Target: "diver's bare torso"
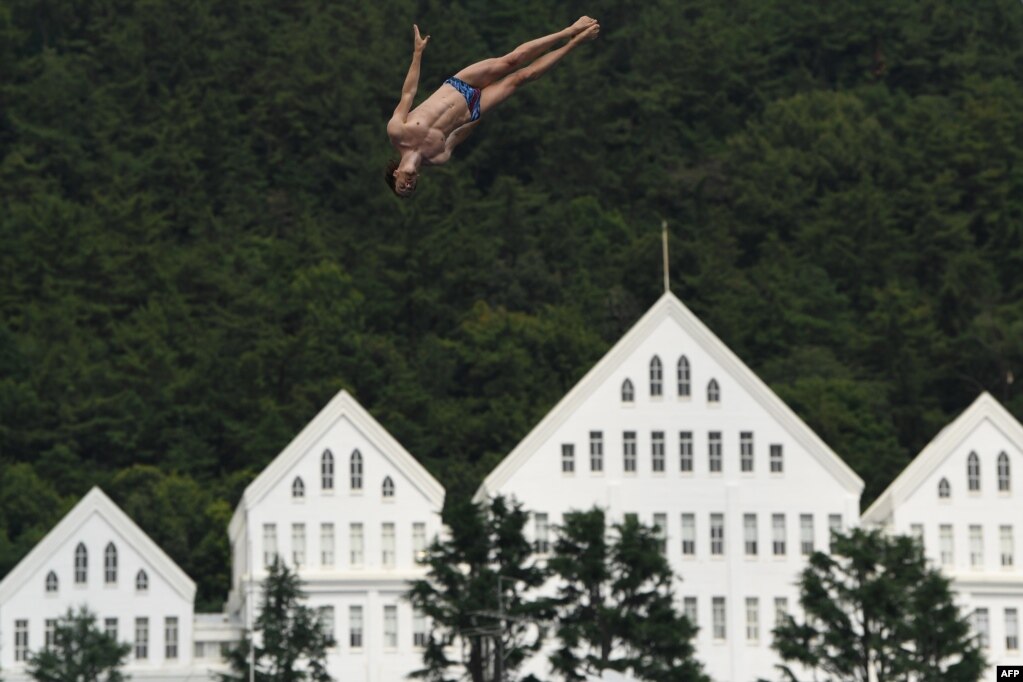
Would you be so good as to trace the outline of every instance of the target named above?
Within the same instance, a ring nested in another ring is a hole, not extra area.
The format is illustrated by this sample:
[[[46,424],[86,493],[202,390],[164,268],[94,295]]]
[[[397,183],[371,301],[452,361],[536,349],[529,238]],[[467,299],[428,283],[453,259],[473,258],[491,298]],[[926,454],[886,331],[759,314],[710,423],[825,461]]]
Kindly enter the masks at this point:
[[[446,146],[449,135],[455,130],[469,122],[470,114],[463,95],[450,85],[444,84],[411,112],[404,123],[394,118],[388,123],[387,132],[394,147],[401,152],[406,151],[420,152],[423,162],[432,166],[447,161]]]

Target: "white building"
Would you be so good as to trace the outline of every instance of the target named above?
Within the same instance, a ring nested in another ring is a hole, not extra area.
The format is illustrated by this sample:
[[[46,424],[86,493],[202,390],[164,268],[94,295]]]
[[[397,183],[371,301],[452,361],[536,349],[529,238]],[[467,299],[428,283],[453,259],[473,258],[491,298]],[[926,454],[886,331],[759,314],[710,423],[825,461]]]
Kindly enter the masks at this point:
[[[247,488],[228,527],[232,551],[232,585],[226,611],[250,628],[259,611],[259,588],[275,555],[297,569],[310,606],[317,609],[338,642],[328,655],[329,673],[348,682],[391,682],[420,667],[426,624],[403,597],[411,581],[426,575],[416,558],[440,531],[444,489],[370,414],[346,392],[341,390]]]
[[[974,403],[944,429],[915,458],[863,515],[863,524],[879,526],[895,533],[914,535],[922,540],[926,557],[952,579],[958,602],[970,618],[991,665],[1023,665],[1020,649],[1020,618],[1023,613],[1023,578],[1017,544],[1023,529],[1023,497],[1019,472],[1023,467],[1023,426],[991,396],[984,392]]]
[[[829,529],[858,523],[862,480],[718,338],[671,293],[666,293],[488,476],[477,493],[477,500],[496,494],[512,496],[533,512],[532,536],[541,552],[551,547],[555,528],[566,511],[602,506],[615,521],[630,513],[664,529],[666,555],[682,580],[675,585],[680,605],[698,623],[697,655],[718,682],[748,682],[758,677],[777,678],[770,634],[777,612],[797,605],[796,579],[810,550],[828,548]],[[548,665],[538,657],[529,668],[542,679],[548,677]]]
[[[69,610],[85,605],[97,616],[97,625],[132,646],[124,672],[134,680],[175,681],[196,677],[192,658],[194,583],[151,539],[98,488],[93,488],[0,583],[0,668],[6,681],[26,680],[26,654],[37,651],[49,642],[56,621]]]

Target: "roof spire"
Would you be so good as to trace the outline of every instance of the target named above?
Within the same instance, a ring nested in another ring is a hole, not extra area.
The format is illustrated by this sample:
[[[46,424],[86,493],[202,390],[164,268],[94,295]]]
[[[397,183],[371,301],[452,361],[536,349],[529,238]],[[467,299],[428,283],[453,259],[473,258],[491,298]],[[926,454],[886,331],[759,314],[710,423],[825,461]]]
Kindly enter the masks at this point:
[[[662,240],[663,262],[663,269],[664,291],[666,293],[670,292],[669,271],[668,235],[666,220],[662,220]]]

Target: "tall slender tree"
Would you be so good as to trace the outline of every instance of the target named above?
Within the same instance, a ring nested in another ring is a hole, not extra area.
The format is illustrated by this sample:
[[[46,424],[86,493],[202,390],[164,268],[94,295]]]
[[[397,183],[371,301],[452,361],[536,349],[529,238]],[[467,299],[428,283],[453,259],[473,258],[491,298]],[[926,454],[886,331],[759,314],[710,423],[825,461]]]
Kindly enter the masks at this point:
[[[877,529],[854,529],[849,535],[835,534],[831,555],[815,551],[800,578],[801,621],[790,615],[774,631],[774,647],[786,663],[779,666],[786,680],[797,682],[797,667],[815,676],[821,672],[834,682],[867,682],[908,679],[917,682],[977,682],[987,665],[968,624],[953,601],[949,580],[927,564],[920,545],[907,536],[890,536]]]
[[[557,619],[556,634],[559,646],[550,659],[554,672],[570,682],[578,682],[608,670],[631,673],[639,679],[654,682],[705,682],[709,680],[694,656],[693,638],[698,630],[674,605],[672,585],[673,574],[662,552],[660,535],[655,529],[644,527],[632,516],[614,527],[609,537],[604,511],[596,508],[567,514],[548,566],[559,588],[553,603]]]
[[[450,535],[431,544],[425,562],[429,568],[427,577],[414,583],[409,593],[411,604],[430,619],[432,626],[423,658],[424,667],[412,676],[432,682],[447,682],[467,677],[474,682],[504,681],[514,679],[513,675],[529,655],[539,648],[543,640],[543,629],[539,624],[544,616],[543,605],[531,597],[530,592],[544,582],[544,572],[533,561],[532,548],[522,532],[529,515],[518,504],[510,504],[502,497],[496,497],[485,504],[464,503],[456,506],[449,515]],[[447,647],[457,643],[460,658],[449,658]]]
[[[305,596],[301,590],[299,577],[278,558],[274,561],[262,586],[262,603],[250,637],[229,653],[228,660],[232,672],[217,674],[221,682],[245,682],[250,679],[250,666],[254,666],[254,677],[257,682],[329,682],[333,679],[327,671],[325,650],[336,643],[316,612],[302,602]],[[253,642],[257,638],[262,642],[252,650]]]

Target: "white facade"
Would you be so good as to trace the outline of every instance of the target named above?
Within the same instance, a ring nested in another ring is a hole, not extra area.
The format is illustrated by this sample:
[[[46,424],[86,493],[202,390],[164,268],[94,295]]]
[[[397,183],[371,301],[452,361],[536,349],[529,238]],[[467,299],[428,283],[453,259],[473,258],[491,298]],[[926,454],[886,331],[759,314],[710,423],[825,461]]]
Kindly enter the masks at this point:
[[[673,295],[667,292],[558,404],[483,482],[476,499],[498,494],[514,497],[533,513],[533,540],[553,542],[553,530],[565,512],[601,506],[615,522],[631,512],[646,524],[666,523],[666,555],[680,579],[675,586],[680,608],[694,608],[700,630],[696,640],[697,655],[713,679],[723,682],[747,682],[758,677],[775,678],[778,659],[770,647],[778,599],[790,610],[798,604],[796,577],[805,564],[804,550],[827,548],[831,523],[846,528],[858,522],[862,480]],[[529,668],[542,679],[549,675],[546,661],[538,657]]]
[[[227,612],[249,628],[258,614],[260,600],[259,589],[274,556],[280,556],[291,568],[297,568],[310,607],[319,609],[338,643],[328,655],[328,670],[335,678],[353,682],[380,682],[400,679],[421,666],[422,653],[414,636],[426,626],[404,598],[411,581],[425,576],[425,570],[415,558],[440,531],[444,491],[438,482],[344,390],[335,397],[247,488],[228,528],[233,557],[232,586]]]
[[[1020,619],[1023,615],[1023,555],[1019,548],[1023,541],[1023,477],[1023,426],[991,396],[984,392],[965,412],[943,429],[924,449],[863,515],[863,524],[883,527],[892,533],[921,536],[927,559],[952,579],[958,603],[971,618],[976,634],[986,643],[985,653],[991,665],[1023,665],[1020,649]]]
[[[132,644],[124,671],[136,680],[184,680],[192,675],[193,610],[195,587],[193,581],[98,488],[93,488],[0,583],[0,666],[5,680],[26,680],[25,653],[43,648],[49,627],[69,610],[85,605],[96,615],[98,627],[115,632],[118,640]]]

